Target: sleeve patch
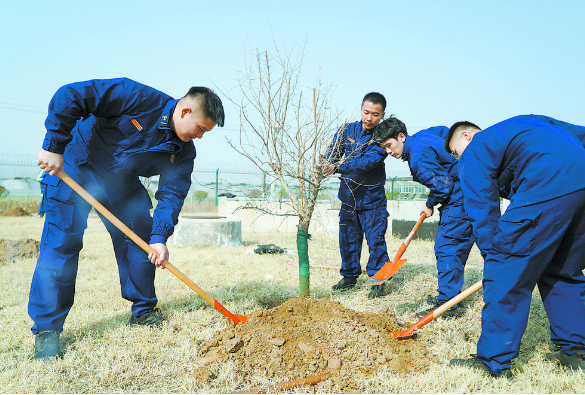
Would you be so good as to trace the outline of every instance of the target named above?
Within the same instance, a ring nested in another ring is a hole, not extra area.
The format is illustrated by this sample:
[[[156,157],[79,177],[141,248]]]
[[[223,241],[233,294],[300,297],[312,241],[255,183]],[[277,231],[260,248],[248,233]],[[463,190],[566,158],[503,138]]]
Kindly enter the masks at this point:
[[[139,131],[141,131],[143,128],[142,127],[136,119],[132,119],[131,121],[137,129]]]

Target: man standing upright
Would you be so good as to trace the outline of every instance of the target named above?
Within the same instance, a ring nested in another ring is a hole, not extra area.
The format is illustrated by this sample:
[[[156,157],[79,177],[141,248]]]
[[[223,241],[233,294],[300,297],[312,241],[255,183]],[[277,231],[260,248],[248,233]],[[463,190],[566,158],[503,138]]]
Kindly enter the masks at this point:
[[[409,136],[405,125],[400,120],[390,117],[379,124],[374,133],[374,140],[392,157],[407,161],[414,180],[429,188],[430,192],[420,214],[429,217],[433,215],[434,207],[439,205],[440,218],[435,241],[435,252],[438,275],[438,297],[427,296],[427,302],[432,306],[417,313],[417,318],[422,318],[427,314],[458,294],[463,286],[465,265],[474,242],[470,220],[464,210],[461,189],[457,176],[451,174],[457,160],[444,150],[444,138],[448,131],[448,127],[438,126],[423,130]],[[457,305],[443,314],[443,316],[455,316]]]
[[[370,254],[366,269],[368,276],[374,275],[389,259],[385,239],[388,222],[387,202],[384,187],[386,175],[384,161],[387,155],[372,139],[372,133],[383,118],[386,105],[386,100],[382,94],[372,91],[363,98],[361,108],[361,121],[343,125],[336,134],[325,158],[326,161],[324,175],[340,174],[340,186],[338,196],[342,203],[339,225],[339,240],[342,263],[340,273],[344,277],[331,289],[336,290],[346,290],[354,287],[361,272],[360,258],[364,234],[365,235]],[[368,296],[370,298],[384,296],[384,284],[373,286]]]
[[[37,159],[40,168],[49,173],[41,182],[43,197],[41,209],[46,215],[38,259],[32,281],[28,309],[34,323],[32,331],[35,336],[35,359],[47,359],[59,355],[59,338],[66,318],[73,304],[79,254],[91,206],[58,177],[57,173],[62,169],[140,237],[148,242],[157,253],[148,255],[107,220],[101,218],[111,236],[118,266],[122,296],[132,303],[130,324],[157,326],[164,320],[158,310],[154,284],[155,270],[169,255],[165,243],[172,233],[191,183],[191,175],[196,154],[192,139],[200,138],[217,125],[224,126],[224,111],[220,98],[208,88],[192,87],[183,98],[175,99],[152,88],[126,78],[106,80],[93,80],[73,83],[61,87],[52,98],[45,124],[47,132]],[[149,177],[160,174],[158,189],[155,195],[158,203],[152,217],[150,196],[140,182],[139,176]]]
[[[537,285],[550,323],[551,341],[559,349],[546,357],[574,369],[585,371],[585,218],[585,179],[582,172],[585,167],[584,128],[541,116],[518,116],[499,123],[483,131],[471,122],[458,122],[451,127],[445,141],[445,149],[459,159],[458,167],[464,199],[464,207],[471,219],[475,239],[484,257],[483,296],[485,304],[482,313],[482,331],[478,342],[476,358],[451,360],[452,365],[469,366],[493,375],[511,376],[511,360],[519,354],[520,342],[527,325],[533,288]],[[504,214],[500,215],[499,196],[509,199],[510,203]]]

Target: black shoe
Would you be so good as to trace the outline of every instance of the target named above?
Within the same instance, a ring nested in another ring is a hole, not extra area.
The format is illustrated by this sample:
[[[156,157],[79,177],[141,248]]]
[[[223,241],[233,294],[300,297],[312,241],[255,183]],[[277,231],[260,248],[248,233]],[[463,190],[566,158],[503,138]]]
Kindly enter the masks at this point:
[[[425,317],[426,315],[435,310],[439,307],[441,306],[441,304],[437,304],[430,308],[426,309],[416,313],[415,316],[417,319],[421,319]],[[457,309],[449,309],[441,314],[440,317],[457,317]]]
[[[129,321],[129,325],[133,326],[146,325],[153,327],[160,327],[164,321],[164,319],[161,314],[160,310],[158,308],[154,308],[139,316],[140,317],[135,317],[132,315]]]
[[[428,304],[436,306],[440,305],[438,298],[438,296],[435,296],[427,295],[426,300]]]
[[[546,354],[546,359],[559,362],[563,366],[571,368],[574,370],[578,370],[579,369],[585,373],[585,351],[578,351],[569,356],[560,350],[555,352]]]
[[[506,368],[497,374],[492,374],[489,369],[487,365],[482,362],[475,354],[471,354],[472,358],[468,359],[452,359],[449,363],[450,366],[464,366],[472,368],[481,371],[485,374],[494,377],[499,378],[503,377],[504,378],[511,379],[513,376],[510,368]]]
[[[371,286],[371,289],[369,294],[368,295],[368,299],[372,299],[381,297],[385,296],[385,283],[383,283],[379,285],[375,285]]]
[[[415,316],[417,319],[421,319],[425,317],[426,315],[435,310],[438,306],[433,306],[433,307],[420,311],[415,314]]]
[[[356,287],[355,286],[357,282],[357,278],[353,277],[343,277],[336,285],[332,286],[332,290],[335,291],[348,290],[354,287]]]
[[[60,349],[59,343],[60,331],[54,330],[40,330],[35,336],[35,342],[34,359],[45,360],[57,357],[59,355]]]

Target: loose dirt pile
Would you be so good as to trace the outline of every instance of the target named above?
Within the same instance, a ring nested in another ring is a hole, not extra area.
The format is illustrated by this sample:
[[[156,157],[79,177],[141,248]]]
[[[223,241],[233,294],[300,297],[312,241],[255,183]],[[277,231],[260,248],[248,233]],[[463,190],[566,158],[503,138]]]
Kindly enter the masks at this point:
[[[0,239],[0,265],[3,265],[18,259],[36,258],[39,256],[40,246],[40,242],[32,239],[21,239],[17,241],[4,239]]]
[[[344,308],[340,303],[325,299],[292,299],[279,306],[268,310],[256,311],[248,315],[248,321],[228,328],[202,344],[200,354],[202,363],[208,369],[210,379],[214,376],[213,367],[230,360],[246,376],[265,376],[279,380],[295,379],[327,373],[333,373],[326,392],[338,392],[357,388],[353,378],[356,373],[371,374],[383,365],[398,373],[405,373],[425,371],[431,358],[424,347],[411,339],[398,341],[389,332],[401,329],[393,316],[358,312]]]
[[[31,216],[33,215],[29,213],[24,210],[20,207],[16,207],[2,212],[0,212],[0,216],[13,216],[17,217],[26,216]]]

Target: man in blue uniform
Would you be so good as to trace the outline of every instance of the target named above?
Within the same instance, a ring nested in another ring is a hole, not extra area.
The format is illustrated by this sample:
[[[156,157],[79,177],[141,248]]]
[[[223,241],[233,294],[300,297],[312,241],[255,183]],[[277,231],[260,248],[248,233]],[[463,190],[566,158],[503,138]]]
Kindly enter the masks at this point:
[[[470,122],[458,122],[451,127],[445,141],[445,149],[459,159],[458,169],[464,198],[464,206],[471,219],[475,239],[485,259],[483,284],[485,305],[482,314],[482,332],[478,341],[476,358],[451,360],[451,364],[478,368],[493,375],[511,376],[510,366],[512,358],[518,355],[521,338],[526,328],[533,288],[537,285],[550,323],[551,340],[559,350],[546,356],[572,368],[585,370],[585,226],[585,179],[582,172],[585,167],[584,128],[541,116],[518,116],[499,123],[483,131]],[[500,217],[499,196],[511,200],[507,210]]]
[[[465,265],[474,241],[472,235],[471,223],[462,206],[462,193],[457,177],[452,177],[451,172],[457,160],[444,150],[444,137],[448,131],[448,127],[440,126],[430,128],[409,136],[405,124],[396,118],[388,118],[380,123],[374,133],[374,139],[390,156],[407,161],[414,180],[426,186],[430,191],[426,202],[420,213],[425,214],[427,218],[433,215],[434,207],[439,205],[440,218],[435,243],[435,255],[437,260],[438,280],[438,297],[427,297],[427,302],[433,306],[416,314],[420,319],[459,293],[463,285]],[[446,311],[442,316],[456,316],[456,305],[450,310]]]
[[[154,286],[155,269],[169,256],[165,243],[172,233],[191,183],[191,175],[196,154],[192,139],[198,138],[217,125],[224,126],[224,112],[221,100],[212,90],[193,86],[183,98],[177,100],[157,90],[128,79],[94,80],[74,83],[61,87],[51,100],[45,125],[47,132],[36,162],[48,174],[41,182],[43,195],[42,208],[46,215],[39,256],[32,281],[29,299],[29,314],[34,322],[32,331],[35,335],[35,358],[46,359],[59,354],[59,337],[67,315],[73,304],[79,253],[91,206],[55,175],[61,168],[138,235],[148,241],[157,254],[148,256],[134,243],[108,221],[101,218],[111,235],[118,264],[122,296],[133,303],[130,324],[159,326],[163,319],[156,307],[157,301]],[[139,181],[139,176],[149,177],[160,175],[158,190],[155,195],[158,203],[153,215],[149,211],[152,207],[148,193]]]
[[[366,269],[368,276],[374,275],[389,259],[385,239],[388,221],[387,203],[384,187],[386,175],[384,161],[387,155],[372,139],[372,133],[383,118],[386,105],[385,97],[376,91],[366,95],[362,100],[361,113],[362,120],[345,125],[336,133],[325,158],[324,172],[326,176],[336,173],[340,173],[340,185],[338,196],[341,201],[339,239],[342,264],[340,274],[344,277],[331,289],[336,290],[346,290],[354,287],[361,272],[360,258],[364,233],[368,245],[370,254]],[[384,296],[384,284],[373,286],[368,296],[370,298]]]

